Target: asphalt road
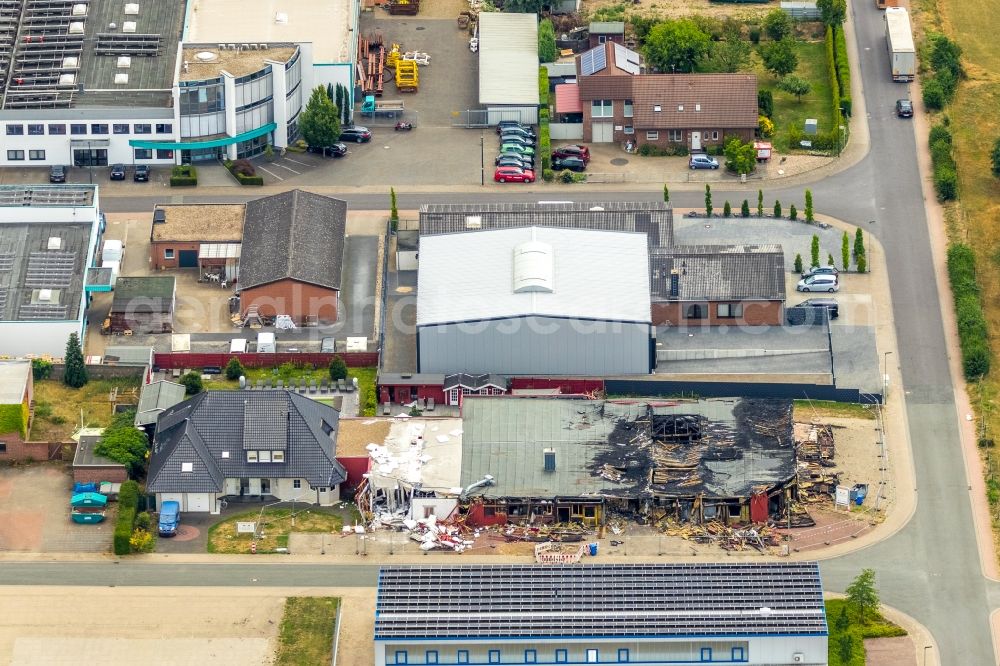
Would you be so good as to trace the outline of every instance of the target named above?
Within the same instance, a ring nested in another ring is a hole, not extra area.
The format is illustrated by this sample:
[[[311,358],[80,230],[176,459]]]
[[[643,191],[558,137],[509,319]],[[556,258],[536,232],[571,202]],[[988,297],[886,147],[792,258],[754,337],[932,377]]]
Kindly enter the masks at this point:
[[[982,577],[960,444],[942,320],[940,315],[913,132],[909,122],[894,118],[894,100],[909,95],[907,86],[889,81],[881,14],[868,0],[861,0],[853,8],[871,137],[871,153],[856,167],[811,185],[818,210],[865,227],[882,241],[893,278],[891,288],[899,348],[894,361],[901,367],[919,497],[915,518],[894,537],[851,555],[822,563],[825,588],[841,592],[862,567],[876,568],[883,600],[916,618],[930,629],[940,646],[941,664],[994,664],[988,614],[1000,601],[1000,587]],[[112,585],[371,585],[375,579],[375,567],[312,565],[249,565],[75,564],[5,564],[0,569],[0,584],[70,583]],[[399,208],[412,209],[422,203],[483,201],[497,195],[473,192],[461,193],[400,194]],[[613,199],[659,200],[661,192],[580,191],[561,192],[558,198],[589,202]],[[151,209],[156,198],[102,198],[107,211]],[[385,209],[385,194],[340,195],[355,209]],[[799,201],[803,187],[768,189],[765,200]],[[703,206],[701,192],[676,192],[672,199],[679,208]],[[537,201],[539,194],[513,190],[502,195],[506,201]],[[245,200],[252,197],[211,197],[213,202]],[[208,198],[184,196],[185,202],[201,202]],[[719,190],[715,200],[722,201],[727,193]]]

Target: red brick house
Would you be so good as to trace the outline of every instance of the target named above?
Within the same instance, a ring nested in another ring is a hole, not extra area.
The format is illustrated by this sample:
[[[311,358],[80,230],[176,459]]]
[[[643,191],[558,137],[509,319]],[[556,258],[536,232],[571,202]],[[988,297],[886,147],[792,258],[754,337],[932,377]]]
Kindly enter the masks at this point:
[[[590,22],[588,29],[589,48],[593,48],[601,44],[612,42],[625,45],[625,24],[622,20],[616,22]]]
[[[639,54],[617,43],[606,42],[576,57],[578,88],[583,114],[583,141],[623,143],[630,140],[638,146],[650,144],[663,148],[677,147],[697,151],[722,142],[727,136],[737,136],[746,141],[751,140],[758,125],[757,80],[754,74],[663,74],[645,73]]]
[[[337,322],[344,248],[347,205],[344,201],[299,190],[288,192],[248,202],[246,206],[240,264],[240,306],[244,316],[253,306],[265,318],[287,313],[299,326],[306,323],[331,324]]]
[[[30,408],[33,398],[33,375],[30,361],[13,360],[0,362],[0,460],[34,459],[36,456],[24,444],[28,437]]]
[[[718,325],[741,326],[782,325],[785,299],[784,256],[780,245],[677,246],[651,254],[650,261],[653,324],[659,326],[713,326]]]

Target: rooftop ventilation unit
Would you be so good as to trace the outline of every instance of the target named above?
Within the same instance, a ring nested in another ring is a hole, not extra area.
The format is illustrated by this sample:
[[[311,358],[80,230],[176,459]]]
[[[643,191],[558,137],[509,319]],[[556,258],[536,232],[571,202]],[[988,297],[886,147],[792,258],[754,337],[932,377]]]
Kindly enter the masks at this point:
[[[131,64],[131,58],[128,56],[121,56],[117,58],[117,67],[126,69],[130,68]]]
[[[64,73],[59,76],[59,85],[67,86],[71,86],[75,84],[76,80],[76,75],[71,73]]]
[[[139,4],[135,3],[127,3],[124,7],[124,14],[127,16],[138,16],[139,12]]]
[[[129,83],[129,74],[122,72],[115,74],[114,83],[116,84],[123,85]]]
[[[79,59],[76,57],[64,57],[62,63],[62,69],[74,69],[79,67]]]
[[[69,25],[69,34],[84,34],[84,22],[76,22],[71,22]]]
[[[135,21],[124,21],[122,28],[122,33],[135,33],[137,25]]]
[[[112,22],[108,24],[108,29],[113,31],[117,29],[117,24],[114,22]]]
[[[72,16],[87,16],[87,4],[75,4],[72,8]]]
[[[38,291],[37,300],[41,302],[51,302],[53,293],[51,289],[42,289]]]
[[[47,248],[49,250],[60,250],[62,247],[62,240],[59,236],[48,237]]]

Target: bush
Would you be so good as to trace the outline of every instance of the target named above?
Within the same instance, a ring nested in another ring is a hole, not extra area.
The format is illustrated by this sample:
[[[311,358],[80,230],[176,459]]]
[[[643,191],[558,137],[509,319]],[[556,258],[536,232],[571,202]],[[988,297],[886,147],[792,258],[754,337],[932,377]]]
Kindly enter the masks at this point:
[[[773,217],[777,219],[782,218],[782,207],[780,201],[776,200],[774,205],[773,212]]]
[[[803,261],[800,253],[796,255],[794,262],[794,272],[801,274],[803,271]]]
[[[139,529],[145,530],[149,530],[151,525],[151,517],[149,513],[145,511],[136,514],[135,527]]]
[[[682,145],[678,145],[666,147],[660,147],[654,144],[642,144],[638,149],[638,155],[646,157],[659,157],[682,156],[688,155],[688,151],[686,147]],[[712,147],[710,146],[705,149],[707,153]]]
[[[154,548],[155,542],[152,535],[148,531],[141,529],[135,529],[132,533],[129,540],[129,544],[132,552],[141,553],[145,553],[152,552]]]
[[[772,120],[766,116],[762,115],[758,119],[760,136],[764,138],[768,138],[772,137],[775,131],[775,126]]]
[[[231,170],[234,174],[238,174],[246,176],[252,176],[256,175],[256,170],[252,163],[245,159],[239,159],[232,163]]]
[[[240,377],[245,375],[245,370],[238,358],[234,356],[230,358],[224,370],[225,376],[230,380],[238,380]]]
[[[113,460],[126,466],[130,474],[135,475],[140,474],[145,463],[148,450],[148,442],[146,434],[134,426],[135,410],[130,410],[115,415],[103,434],[101,440],[95,448],[95,453]]]
[[[187,396],[188,395],[194,395],[203,391],[203,385],[200,373],[192,371],[185,374],[180,378],[179,383],[185,386]]]
[[[750,218],[750,209],[748,200],[744,199],[741,206],[741,217],[746,218]]]
[[[760,114],[769,118],[773,117],[773,95],[770,90],[762,89],[758,89],[758,109]]]
[[[791,204],[789,207],[789,219],[793,221],[797,220],[797,210],[795,205]]]
[[[952,137],[949,129],[943,125],[934,125],[930,131],[929,137],[933,171],[933,180],[938,200],[943,202],[956,199],[958,195],[957,167],[952,154]]]
[[[840,107],[841,107],[841,96],[836,63],[835,49],[834,28],[828,25],[825,31],[825,52],[828,75],[831,92],[831,101],[834,127],[838,127],[842,122]]]
[[[129,480],[123,483],[120,489],[118,499],[118,514],[113,537],[113,547],[115,555],[126,555],[132,552],[130,543],[133,527],[135,522],[139,496],[139,488],[137,482]]]
[[[991,365],[991,355],[988,343],[988,328],[981,304],[980,293],[976,276],[975,256],[971,247],[957,242],[949,247],[947,255],[947,265],[950,284],[955,302],[957,324],[963,364],[963,371],[967,380],[973,381],[988,373]]]
[[[992,172],[995,177],[1000,177],[1000,137],[994,142],[991,154],[991,168]]]
[[[547,107],[540,116],[539,125],[539,151],[541,154],[541,168],[543,173],[551,168],[551,145],[550,122]]]
[[[942,202],[954,200],[958,197],[958,187],[957,174],[953,166],[942,166],[934,169],[933,180],[938,200]]]
[[[845,33],[841,24],[834,27],[834,46],[837,76],[839,87],[841,102],[841,106],[844,115],[850,116],[852,111],[850,70]]]
[[[727,199],[724,203],[723,214],[724,217],[728,218],[732,216],[732,209],[729,201]]]
[[[542,176],[544,181],[548,182],[552,182],[556,176],[554,172],[551,168],[547,168],[542,170]]]
[[[32,368],[33,380],[38,381],[47,379],[50,377],[53,365],[51,362],[40,358],[36,358],[32,360]]]
[[[331,360],[329,366],[329,374],[331,379],[335,381],[348,378],[348,369],[346,364],[342,357],[336,354]]]
[[[755,25],[751,25],[749,28],[749,39],[752,44],[758,44],[760,40],[761,34],[761,29]]]
[[[171,186],[197,186],[197,175],[196,168],[190,165],[178,165],[173,167],[171,172],[170,183]]]
[[[934,77],[930,77],[924,81],[922,91],[922,99],[925,107],[930,110],[937,111],[943,109],[947,102],[946,95],[940,82]]]

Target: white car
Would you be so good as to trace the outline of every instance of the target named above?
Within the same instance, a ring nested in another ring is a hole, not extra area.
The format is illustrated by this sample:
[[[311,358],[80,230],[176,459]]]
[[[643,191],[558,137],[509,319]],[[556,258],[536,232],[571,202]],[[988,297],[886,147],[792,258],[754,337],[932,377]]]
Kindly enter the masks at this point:
[[[806,292],[827,292],[831,293],[839,291],[839,283],[836,275],[828,274],[817,274],[802,279],[798,282],[796,287],[797,291]]]

